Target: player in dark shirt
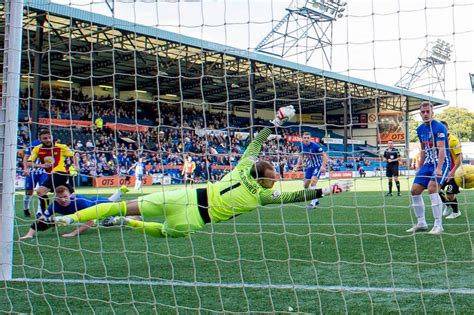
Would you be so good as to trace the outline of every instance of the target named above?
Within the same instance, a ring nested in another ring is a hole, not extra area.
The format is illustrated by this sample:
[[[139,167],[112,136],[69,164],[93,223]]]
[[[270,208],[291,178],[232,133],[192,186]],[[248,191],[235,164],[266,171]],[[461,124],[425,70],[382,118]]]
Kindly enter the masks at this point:
[[[398,178],[399,174],[399,168],[400,154],[398,149],[394,147],[393,141],[388,141],[388,147],[385,151],[383,156],[387,163],[386,170],[386,175],[388,178],[388,186],[389,190],[386,196],[392,196],[393,178],[395,181],[399,197],[401,195],[400,188],[400,183]]]

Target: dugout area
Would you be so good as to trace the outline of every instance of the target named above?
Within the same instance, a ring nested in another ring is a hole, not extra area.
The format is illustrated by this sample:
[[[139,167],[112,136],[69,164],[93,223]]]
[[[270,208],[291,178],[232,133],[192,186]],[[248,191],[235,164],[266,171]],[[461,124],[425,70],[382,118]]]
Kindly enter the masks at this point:
[[[311,125],[326,130],[339,129],[339,134],[346,139],[369,138],[372,145],[377,145],[379,114],[388,111],[407,113],[417,110],[420,102],[429,100],[436,106],[447,106],[447,101],[397,88],[363,80],[287,61],[267,55],[239,49],[210,42],[85,11],[43,0],[26,1],[24,17],[22,67],[22,87],[30,85],[32,93],[28,97],[31,105],[30,112],[34,122],[38,121],[38,109],[41,98],[41,89],[58,88],[73,88],[93,90],[96,96],[107,92],[117,98],[125,97],[148,98],[153,103],[163,102],[167,103],[205,105],[208,109],[232,111],[238,116],[255,117],[283,105],[293,104],[300,114],[295,123]],[[4,6],[0,3],[0,15],[4,21]],[[354,132],[359,128],[366,128],[365,132]],[[361,113],[365,114],[367,121],[360,117]],[[0,42],[3,46],[3,37]]]

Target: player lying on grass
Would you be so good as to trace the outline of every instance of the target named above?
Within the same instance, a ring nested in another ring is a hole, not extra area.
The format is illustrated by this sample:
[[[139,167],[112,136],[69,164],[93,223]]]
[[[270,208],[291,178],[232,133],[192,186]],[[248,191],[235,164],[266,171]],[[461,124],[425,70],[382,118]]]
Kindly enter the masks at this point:
[[[258,160],[263,144],[271,134],[272,129],[264,128],[249,145],[235,169],[222,178],[218,183],[207,183],[206,188],[182,189],[171,191],[162,191],[143,196],[133,201],[101,204],[66,216],[56,218],[56,222],[60,225],[66,225],[98,219],[110,216],[119,216],[142,215],[145,219],[149,217],[166,217],[163,223],[126,220],[127,225],[155,237],[183,237],[201,229],[208,223],[216,223],[229,220],[234,217],[244,213],[254,211],[258,206],[272,204],[284,204],[308,201],[329,194],[339,193],[350,189],[352,183],[346,182],[338,182],[327,188],[319,189],[309,189],[293,192],[280,192],[271,189],[276,181],[276,175],[275,170],[271,163]],[[277,115],[272,122],[277,128],[296,114],[293,106],[288,106],[279,109]]]
[[[37,231],[44,231],[54,226],[53,214],[57,214],[68,215],[80,210],[92,207],[99,204],[114,202],[118,201],[124,193],[128,192],[128,188],[124,185],[108,198],[99,196],[91,197],[87,197],[83,195],[75,194],[71,194],[69,188],[65,186],[57,186],[55,193],[55,202],[49,205],[46,211],[38,210],[35,222],[31,224],[29,231],[19,240],[31,239],[36,235]],[[95,224],[95,220],[88,220],[86,223],[70,233],[61,235],[64,237],[73,237],[82,233]]]

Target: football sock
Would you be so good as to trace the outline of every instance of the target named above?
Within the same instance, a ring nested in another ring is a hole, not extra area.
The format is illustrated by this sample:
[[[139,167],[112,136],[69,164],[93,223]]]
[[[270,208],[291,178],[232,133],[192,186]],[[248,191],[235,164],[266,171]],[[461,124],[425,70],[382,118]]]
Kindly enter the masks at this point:
[[[127,226],[134,228],[134,230],[138,232],[145,233],[153,237],[165,237],[165,234],[163,234],[163,224],[155,222],[146,222],[135,220],[129,220],[127,224]]]
[[[454,213],[458,213],[459,211],[457,198],[453,198],[455,199],[447,203],[452,207]]]
[[[47,194],[46,194],[42,196],[38,196],[40,205],[40,210],[41,208],[42,213],[45,213],[48,207],[49,203],[49,199]]]
[[[432,212],[435,219],[435,221],[434,225],[437,226],[441,226],[442,224],[442,206],[443,204],[441,199],[438,193],[433,193],[429,195],[431,200],[432,206]]]
[[[315,199],[311,200],[311,205],[313,205],[313,206],[317,204],[319,200],[318,199]],[[317,186],[315,185],[310,185],[309,189],[313,189],[311,190],[317,189]]]
[[[425,206],[424,201],[421,195],[416,195],[412,196],[412,206],[415,214],[418,220],[418,224],[423,225],[427,225],[425,217]]]
[[[392,189],[393,185],[392,181],[389,181],[388,185],[389,189],[389,193],[392,193]]]
[[[398,181],[396,181],[396,185],[398,193],[400,193],[400,182]]]
[[[111,216],[126,216],[127,211],[127,207],[125,202],[119,202],[115,203],[104,203],[93,206],[77,212],[67,216],[74,220],[74,222],[86,222],[90,220],[100,219],[105,218]]]
[[[110,201],[114,202],[118,201],[121,197],[122,196],[122,192],[119,188],[113,195],[108,198]]]
[[[32,201],[32,196],[30,195],[25,195],[23,201],[24,210],[26,210],[30,209],[31,199]]]
[[[448,203],[449,201],[446,197],[445,193],[443,192],[445,191],[441,191],[440,190],[439,195],[443,203]]]

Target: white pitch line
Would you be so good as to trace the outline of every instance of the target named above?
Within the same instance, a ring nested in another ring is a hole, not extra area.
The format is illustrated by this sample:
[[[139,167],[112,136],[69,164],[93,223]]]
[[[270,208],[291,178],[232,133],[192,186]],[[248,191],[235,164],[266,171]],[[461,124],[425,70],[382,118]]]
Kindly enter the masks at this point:
[[[170,286],[193,287],[237,288],[264,289],[279,289],[292,290],[311,291],[322,290],[326,291],[368,292],[389,293],[413,293],[420,294],[424,293],[437,294],[451,294],[474,295],[474,288],[455,288],[451,289],[433,288],[425,288],[425,289],[405,287],[371,287],[337,286],[285,284],[263,284],[241,283],[214,283],[198,282],[170,281],[166,280],[158,281],[136,280],[112,280],[82,279],[50,279],[46,278],[42,279],[32,278],[16,278],[8,281],[15,282],[59,283],[82,284],[126,285]]]

